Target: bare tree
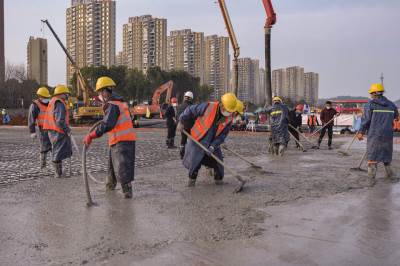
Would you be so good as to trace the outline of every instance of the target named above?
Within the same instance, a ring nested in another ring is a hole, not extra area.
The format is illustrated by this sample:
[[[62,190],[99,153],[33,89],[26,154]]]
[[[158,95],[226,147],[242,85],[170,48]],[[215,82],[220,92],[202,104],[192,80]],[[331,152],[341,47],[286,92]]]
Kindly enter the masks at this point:
[[[5,69],[5,80],[9,80],[14,79],[19,81],[20,82],[27,80],[27,75],[25,66],[23,63],[19,64],[14,64],[7,61]]]

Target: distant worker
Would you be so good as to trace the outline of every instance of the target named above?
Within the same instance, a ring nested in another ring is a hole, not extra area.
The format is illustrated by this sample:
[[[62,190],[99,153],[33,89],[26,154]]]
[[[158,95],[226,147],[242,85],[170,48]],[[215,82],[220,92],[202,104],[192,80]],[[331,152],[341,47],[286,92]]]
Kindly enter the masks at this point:
[[[185,111],[187,107],[191,106],[193,103],[194,96],[192,92],[188,91],[184,93],[184,98],[183,102],[178,108],[177,120],[179,121],[179,118],[181,114]],[[180,153],[181,159],[183,159],[185,151],[185,147],[187,142],[187,137],[185,134],[181,133],[181,142],[179,151]],[[192,127],[194,123],[195,122],[189,121],[184,121],[184,125],[183,123],[184,128],[188,133]]]
[[[292,126],[288,128],[288,129],[291,134],[297,141],[295,141],[297,150],[298,149],[302,149],[300,145],[299,144],[300,138],[299,140],[299,135],[298,131],[302,132],[301,131],[302,121],[303,105],[299,105],[301,104],[297,105],[295,109],[291,110],[289,113],[289,124]]]
[[[63,175],[62,166],[62,161],[71,157],[72,155],[71,134],[71,130],[69,124],[69,112],[67,103],[70,93],[69,89],[63,85],[57,85],[54,91],[53,96],[46,110],[46,114],[43,128],[48,131],[49,138],[52,144],[52,160],[55,170],[55,178],[68,177],[65,175]]]
[[[289,116],[289,111],[287,106],[283,102],[281,98],[277,96],[273,98],[273,103],[272,107],[267,108],[266,113],[270,115],[271,133],[272,151],[274,155],[283,156],[285,150],[290,139],[288,130]]]
[[[96,91],[99,95],[99,98],[103,105],[104,115],[103,119],[99,125],[84,138],[84,143],[88,148],[93,140],[102,136],[108,132],[109,156],[109,171],[106,183],[106,189],[109,191],[115,190],[117,183],[117,179],[121,183],[121,187],[125,198],[132,198],[132,182],[134,179],[135,155],[135,149],[136,135],[134,131],[128,104],[118,95],[112,91],[116,86],[115,82],[110,77],[101,77],[97,80],[96,87]]]
[[[168,133],[167,131],[167,137],[166,144],[168,149],[176,148],[174,141],[176,133],[177,121],[177,110],[178,102],[177,98],[173,97],[172,97],[168,106],[165,112],[165,115]]]
[[[320,133],[320,136],[318,142],[318,147],[319,149],[326,132],[327,130],[328,132],[328,147],[330,151],[332,148],[333,131],[334,121],[335,116],[339,116],[339,114],[332,106],[332,102],[330,101],[326,101],[325,108],[321,111],[320,118],[323,128]]]
[[[2,121],[3,125],[8,125],[10,123],[11,119],[10,115],[7,113],[6,109],[2,109]]]
[[[375,179],[378,163],[383,163],[385,168],[386,177],[394,181],[398,181],[398,177],[393,172],[391,165],[393,153],[393,124],[394,120],[399,118],[399,114],[396,105],[384,96],[384,86],[381,84],[372,84],[369,90],[369,93],[371,98],[364,108],[364,113],[362,118],[362,122],[360,130],[357,136],[359,140],[363,140],[363,135],[368,134],[367,143],[368,177],[369,176],[371,185],[375,185]]]
[[[201,143],[209,150],[206,154],[195,142],[189,140],[186,146],[185,152],[183,160],[183,164],[189,171],[189,179],[188,186],[191,187],[195,186],[196,181],[201,165],[214,169],[214,179],[216,185],[222,185],[224,176],[224,168],[215,161],[211,156],[212,153],[221,160],[224,160],[220,146],[225,140],[230,130],[233,118],[232,114],[237,111],[237,99],[235,95],[231,93],[226,93],[221,98],[221,102],[209,102],[192,105],[187,108],[180,117],[178,127],[178,131],[183,131],[185,124],[194,124],[189,132],[193,138]]]
[[[37,94],[38,99],[34,100],[31,105],[29,109],[28,120],[28,126],[31,138],[37,138],[39,133],[40,149],[40,166],[42,169],[46,167],[46,161],[47,153],[51,151],[52,147],[47,131],[43,129],[46,116],[46,111],[49,104],[49,99],[51,96],[48,89],[45,87],[40,87],[37,91],[36,96]],[[36,133],[36,125],[38,129],[38,133]]]
[[[313,133],[315,131],[316,127],[317,126],[321,125],[319,124],[317,116],[316,116],[314,111],[311,111],[310,115],[308,115],[307,123],[309,131],[309,133]]]

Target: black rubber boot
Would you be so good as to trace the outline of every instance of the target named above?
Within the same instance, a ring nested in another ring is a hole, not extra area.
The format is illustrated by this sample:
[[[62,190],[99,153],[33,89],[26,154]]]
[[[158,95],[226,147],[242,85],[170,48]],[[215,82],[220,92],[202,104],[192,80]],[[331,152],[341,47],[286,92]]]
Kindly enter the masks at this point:
[[[53,162],[53,164],[55,172],[55,178],[62,178],[62,162]]]
[[[43,169],[46,167],[46,153],[41,153],[40,156],[40,166],[41,164],[40,168]]]
[[[194,187],[196,183],[197,175],[198,177],[198,172],[195,172],[191,175],[189,175],[188,186],[189,187]]]
[[[181,160],[182,159],[184,158],[185,150],[185,146],[183,145],[181,145],[179,151]]]
[[[124,194],[124,198],[128,199],[132,198],[132,187],[131,183],[126,183],[128,184],[121,184],[121,187]]]
[[[106,179],[106,191],[111,191],[115,190],[116,186],[117,186],[117,182],[116,177],[112,175],[108,175]]]

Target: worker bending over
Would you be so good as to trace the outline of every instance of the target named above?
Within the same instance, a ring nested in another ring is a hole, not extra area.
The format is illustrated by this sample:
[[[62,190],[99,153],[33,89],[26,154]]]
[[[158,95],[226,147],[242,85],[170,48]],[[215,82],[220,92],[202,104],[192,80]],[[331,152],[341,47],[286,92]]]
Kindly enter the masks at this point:
[[[96,90],[103,105],[104,117],[100,124],[84,138],[84,144],[88,147],[91,143],[93,139],[101,137],[103,134],[108,133],[109,155],[109,172],[107,177],[106,188],[109,191],[115,190],[117,183],[117,179],[121,183],[121,187],[125,198],[132,198],[132,185],[131,183],[134,179],[135,153],[135,147],[136,135],[134,131],[128,104],[119,96],[112,92],[116,85],[114,81],[108,77],[102,77],[97,80],[96,86]]]
[[[299,135],[298,131],[302,132],[301,131],[302,121],[303,105],[297,105],[295,109],[291,110],[289,113],[289,124],[292,126],[288,128],[288,129],[291,134],[297,141],[295,141],[296,143],[296,147],[297,149],[301,149],[300,145],[299,144],[300,138],[299,140]]]
[[[47,107],[44,122],[43,128],[48,131],[48,135],[52,146],[52,160],[55,170],[55,178],[68,177],[65,175],[63,175],[62,168],[62,161],[71,157],[72,155],[71,134],[71,130],[69,124],[69,112],[67,103],[70,93],[69,89],[63,85],[58,85],[55,89],[51,100]]]
[[[46,87],[42,87],[38,89],[36,94],[38,98],[32,102],[29,109],[28,120],[28,126],[31,138],[37,138],[39,133],[40,149],[40,166],[42,169],[46,167],[46,160],[47,154],[52,148],[50,140],[48,135],[48,131],[43,129],[46,116],[46,111],[49,103],[49,99],[51,96],[48,89]],[[38,129],[38,135],[36,132],[36,125]]]
[[[377,170],[377,164],[381,162],[384,163],[386,177],[394,181],[398,181],[398,177],[393,172],[391,166],[393,151],[393,121],[398,118],[399,114],[396,105],[384,96],[384,88],[382,84],[372,84],[369,93],[371,98],[364,108],[364,113],[362,118],[361,127],[357,136],[359,140],[363,140],[363,135],[368,134],[367,143],[368,177],[369,176],[371,185],[375,185],[375,178]]]
[[[320,136],[318,142],[318,150],[326,133],[327,130],[328,132],[328,147],[330,151],[332,148],[333,131],[334,121],[335,116],[339,116],[339,113],[333,108],[332,107],[332,102],[330,101],[326,101],[325,108],[321,111],[320,118],[323,127],[320,133]]]
[[[277,96],[273,98],[273,105],[266,109],[266,113],[270,115],[271,132],[272,136],[271,142],[272,141],[272,149],[273,154],[283,156],[285,150],[290,139],[288,130],[289,116],[289,111],[287,106],[283,102],[281,98]]]
[[[178,127],[178,131],[184,131],[184,124],[192,123],[193,125],[190,131],[191,136],[205,146],[209,150],[206,152],[202,149],[193,141],[189,140],[186,146],[183,160],[183,164],[189,171],[189,179],[188,186],[191,187],[195,186],[198,173],[202,165],[212,168],[214,172],[215,185],[222,185],[224,176],[224,168],[215,161],[211,156],[212,153],[221,160],[224,160],[220,146],[225,140],[229,132],[233,118],[232,114],[237,111],[237,99],[235,95],[231,93],[226,93],[221,98],[221,102],[208,102],[189,106],[180,117]]]

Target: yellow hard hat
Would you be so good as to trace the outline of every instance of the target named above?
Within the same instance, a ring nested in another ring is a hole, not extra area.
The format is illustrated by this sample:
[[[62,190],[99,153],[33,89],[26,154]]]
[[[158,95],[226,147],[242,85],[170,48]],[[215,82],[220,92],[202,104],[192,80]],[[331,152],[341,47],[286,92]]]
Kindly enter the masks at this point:
[[[232,93],[226,93],[221,97],[221,101],[223,106],[225,110],[231,113],[235,112],[236,111],[237,101],[237,97]]]
[[[378,83],[379,84],[372,84],[368,92],[369,92],[369,94],[380,92],[384,92],[385,90],[384,91],[384,87],[383,85]]]
[[[241,115],[243,115],[244,111],[244,103],[242,101],[238,100],[237,99],[236,111]]]
[[[37,91],[36,95],[37,94],[39,96],[46,98],[50,98],[51,96],[48,89],[45,87],[40,87]]]
[[[98,91],[104,88],[111,87],[115,87],[116,85],[116,84],[111,78],[103,76],[98,79],[96,85],[96,91]]]
[[[56,96],[54,95],[65,94],[70,94],[70,91],[67,86],[63,85],[57,85],[54,90],[54,94],[52,95]]]
[[[273,97],[273,101],[272,99],[273,102],[280,101],[278,102],[283,102],[281,98],[277,96]]]

